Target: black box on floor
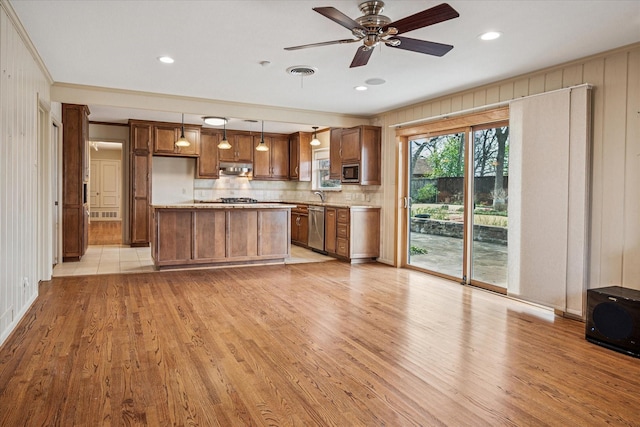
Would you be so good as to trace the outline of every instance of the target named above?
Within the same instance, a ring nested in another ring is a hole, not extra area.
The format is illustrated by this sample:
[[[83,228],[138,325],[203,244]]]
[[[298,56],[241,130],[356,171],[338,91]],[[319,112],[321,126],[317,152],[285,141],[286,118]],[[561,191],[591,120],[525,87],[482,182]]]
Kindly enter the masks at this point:
[[[587,290],[587,317],[585,338],[589,341],[607,348],[640,358],[640,291],[616,286]]]

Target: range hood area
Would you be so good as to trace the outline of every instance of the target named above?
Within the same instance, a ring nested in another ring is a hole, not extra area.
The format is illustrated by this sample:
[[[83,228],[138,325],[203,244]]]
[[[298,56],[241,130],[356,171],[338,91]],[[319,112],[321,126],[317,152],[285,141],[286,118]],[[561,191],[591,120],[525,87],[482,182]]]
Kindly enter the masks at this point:
[[[247,163],[221,162],[220,162],[219,166],[220,174],[222,175],[240,177],[246,177],[251,176],[253,164]]]

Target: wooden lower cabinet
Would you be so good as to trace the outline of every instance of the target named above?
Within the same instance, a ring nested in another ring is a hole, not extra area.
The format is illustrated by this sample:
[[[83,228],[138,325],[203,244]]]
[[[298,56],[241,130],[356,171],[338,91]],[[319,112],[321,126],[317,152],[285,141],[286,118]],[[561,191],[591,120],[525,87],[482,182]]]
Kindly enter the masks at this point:
[[[379,257],[380,237],[380,208],[370,207],[352,207],[348,208],[336,207],[326,207],[325,212],[325,249],[329,255],[335,256],[353,262],[361,262],[374,260]]]
[[[336,253],[336,237],[337,218],[336,214],[337,209],[333,207],[325,207],[325,251],[328,253]]]
[[[235,264],[263,262],[281,262],[290,256],[290,208],[251,209],[217,208],[210,209],[194,208],[154,208],[153,223],[152,255],[156,268],[163,268],[223,264]]]
[[[308,245],[308,205],[299,205],[291,210],[291,242],[297,245],[307,247]]]

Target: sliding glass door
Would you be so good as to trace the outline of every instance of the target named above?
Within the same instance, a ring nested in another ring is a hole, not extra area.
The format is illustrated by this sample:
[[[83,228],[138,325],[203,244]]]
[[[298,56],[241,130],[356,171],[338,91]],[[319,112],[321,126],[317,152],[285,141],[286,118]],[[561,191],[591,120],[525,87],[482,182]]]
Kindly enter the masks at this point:
[[[440,133],[407,137],[408,150],[406,212],[406,265],[448,278],[497,290],[505,290],[507,285],[508,165],[509,139],[508,122],[483,126],[472,126]]]
[[[500,287],[506,289],[507,285],[507,247],[508,235],[507,231],[508,219],[508,158],[509,146],[508,142],[509,130],[507,126],[493,126],[485,128],[473,128],[473,224],[471,228],[471,281]]]
[[[410,153],[409,181],[408,216],[408,247],[407,264],[449,277],[463,280],[464,240],[464,210],[465,188],[464,172],[465,168],[465,132],[457,132],[434,136],[413,138],[409,140]]]

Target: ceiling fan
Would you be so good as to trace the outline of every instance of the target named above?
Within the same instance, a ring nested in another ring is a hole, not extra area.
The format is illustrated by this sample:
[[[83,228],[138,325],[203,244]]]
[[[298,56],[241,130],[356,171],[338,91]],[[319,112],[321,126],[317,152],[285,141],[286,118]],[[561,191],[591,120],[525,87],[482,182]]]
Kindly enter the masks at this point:
[[[363,15],[354,20],[333,7],[318,7],[313,10],[341,25],[351,31],[355,39],[345,39],[288,47],[284,50],[294,50],[336,44],[354,43],[362,41],[363,45],[359,47],[351,64],[350,68],[366,65],[375,47],[381,43],[391,47],[437,56],[442,56],[451,50],[454,46],[399,36],[397,35],[459,17],[459,13],[446,3],[435,6],[394,22],[389,18],[381,14],[384,7],[384,1],[365,1],[358,6]]]

